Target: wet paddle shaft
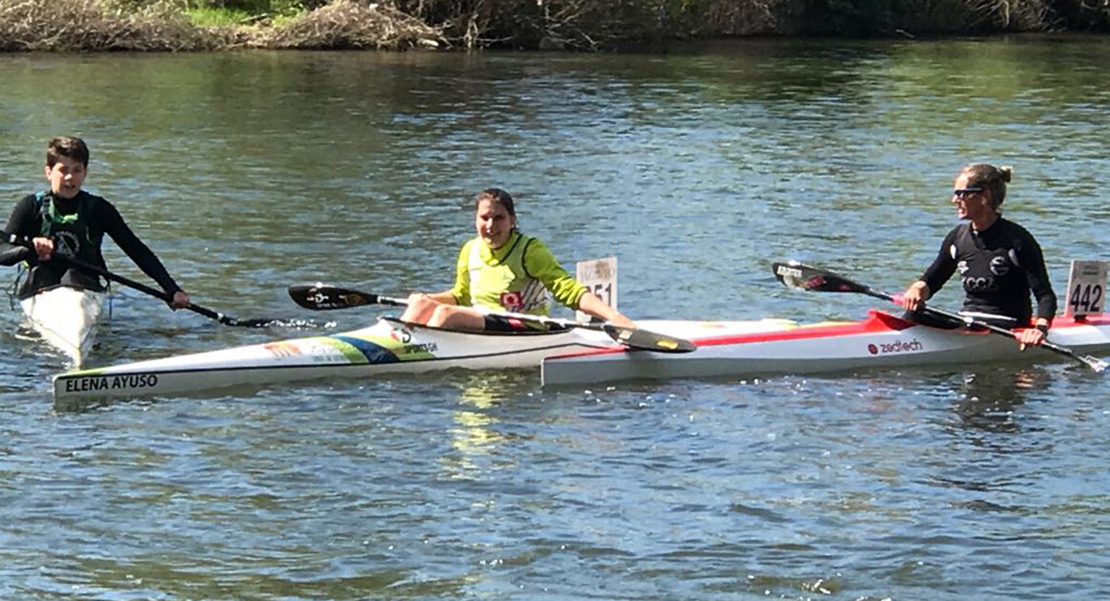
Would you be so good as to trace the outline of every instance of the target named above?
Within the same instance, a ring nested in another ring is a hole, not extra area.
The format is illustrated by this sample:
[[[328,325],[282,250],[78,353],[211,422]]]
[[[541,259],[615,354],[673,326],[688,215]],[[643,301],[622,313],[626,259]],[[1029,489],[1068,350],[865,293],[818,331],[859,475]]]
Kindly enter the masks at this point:
[[[134,289],[172,304],[172,296],[162,291],[80,260],[56,253],[56,258],[67,262],[78,269],[101,276],[106,279]],[[265,327],[273,324],[277,320],[265,319],[258,319],[240,320],[211,310],[193,303],[184,308],[228,326],[251,327]],[[11,244],[18,245],[34,249],[32,241],[26,236],[3,232],[3,238]]]

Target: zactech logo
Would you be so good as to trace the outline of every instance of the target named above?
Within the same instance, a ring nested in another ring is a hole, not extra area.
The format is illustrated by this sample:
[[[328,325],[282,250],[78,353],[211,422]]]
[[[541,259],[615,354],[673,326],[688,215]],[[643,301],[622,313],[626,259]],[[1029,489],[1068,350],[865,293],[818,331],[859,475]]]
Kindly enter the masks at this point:
[[[868,351],[871,355],[890,354],[898,353],[915,352],[923,350],[924,345],[915,338],[909,342],[900,340],[893,343],[883,344],[868,344]]]

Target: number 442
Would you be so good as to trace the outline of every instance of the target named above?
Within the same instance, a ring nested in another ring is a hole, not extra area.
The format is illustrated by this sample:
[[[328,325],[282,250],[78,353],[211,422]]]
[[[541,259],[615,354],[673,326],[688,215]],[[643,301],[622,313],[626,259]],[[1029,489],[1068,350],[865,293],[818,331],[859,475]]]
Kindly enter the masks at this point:
[[[1074,288],[1069,296],[1069,302],[1073,313],[1077,314],[1102,313],[1103,291],[1103,286],[1096,284],[1079,284]]]

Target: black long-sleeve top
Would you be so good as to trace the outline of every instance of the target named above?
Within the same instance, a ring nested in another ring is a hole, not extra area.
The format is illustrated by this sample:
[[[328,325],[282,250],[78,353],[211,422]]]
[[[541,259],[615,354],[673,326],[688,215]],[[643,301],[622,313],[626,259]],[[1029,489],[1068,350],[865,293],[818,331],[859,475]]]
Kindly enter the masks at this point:
[[[92,200],[88,221],[89,232],[98,240],[106,233],[141,270],[158,283],[170,297],[181,289],[169,274],[159,259],[132,231],[116,208],[103,198],[81,191],[73,199],[53,198],[55,212],[60,215],[71,215],[76,212],[83,194],[87,200]],[[26,260],[31,268],[27,278],[22,283],[18,292],[19,299],[30,297],[44,289],[59,286],[72,286],[97,290],[105,289],[97,275],[83,272],[60,258],[41,263],[34,250],[5,242],[0,245],[0,265],[10,266]],[[5,227],[5,233],[23,235],[31,238],[42,236],[42,218],[35,194],[25,197],[16,204]],[[99,246],[92,250],[91,264],[107,269]]]
[[[1019,225],[1000,217],[984,231],[975,232],[969,223],[960,224],[947,235],[935,260],[922,277],[933,295],[959,270],[965,294],[964,310],[1010,316],[1022,323],[1028,323],[1032,316],[1030,291],[1037,300],[1036,316],[1052,321],[1057,309],[1057,298],[1052,288],[1040,246],[1029,232]]]

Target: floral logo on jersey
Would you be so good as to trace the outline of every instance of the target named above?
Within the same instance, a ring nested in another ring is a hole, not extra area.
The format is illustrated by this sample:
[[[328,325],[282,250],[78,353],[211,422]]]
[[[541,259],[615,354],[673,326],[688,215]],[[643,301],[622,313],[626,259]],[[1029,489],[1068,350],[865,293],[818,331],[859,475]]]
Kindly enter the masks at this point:
[[[79,238],[75,233],[65,231],[55,233],[54,238],[55,251],[58,255],[66,257],[76,257],[81,247]]]
[[[502,307],[511,312],[518,312],[524,310],[523,299],[520,292],[505,292],[500,295],[499,303]]]
[[[965,274],[969,268],[966,260],[962,260],[957,263],[957,269],[961,275]]]

